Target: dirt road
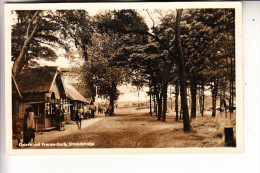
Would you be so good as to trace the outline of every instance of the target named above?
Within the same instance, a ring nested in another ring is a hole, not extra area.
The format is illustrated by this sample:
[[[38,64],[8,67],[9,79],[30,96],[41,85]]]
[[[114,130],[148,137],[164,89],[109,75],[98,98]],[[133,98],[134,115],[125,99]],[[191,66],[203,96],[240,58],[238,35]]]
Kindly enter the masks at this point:
[[[191,123],[192,131],[188,133],[184,133],[182,129],[182,121],[174,122],[174,116],[169,115],[166,122],[161,122],[157,120],[155,116],[150,116],[147,110],[133,112],[133,110],[123,109],[118,111],[114,117],[105,117],[100,120],[72,133],[62,135],[62,134],[54,139],[48,141],[48,143],[65,143],[65,146],[48,146],[43,148],[118,148],[151,148],[174,147],[224,147],[223,130],[228,120],[222,117],[213,118],[210,116],[199,117]],[[94,144],[92,145],[76,145],[68,146],[69,143],[76,144],[81,142]],[[37,147],[29,147],[32,148],[39,148]]]

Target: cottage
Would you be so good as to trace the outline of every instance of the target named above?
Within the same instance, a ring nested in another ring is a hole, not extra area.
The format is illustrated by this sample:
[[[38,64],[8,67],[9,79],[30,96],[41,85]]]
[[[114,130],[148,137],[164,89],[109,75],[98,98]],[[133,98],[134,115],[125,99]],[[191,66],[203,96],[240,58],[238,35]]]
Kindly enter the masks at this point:
[[[82,96],[80,92],[75,89],[74,87],[69,84],[64,83],[64,85],[66,96],[65,98],[61,98],[61,106],[63,110],[64,108],[65,116],[65,121],[68,122],[71,120],[75,120],[76,118],[76,111],[79,107],[83,107],[85,114],[89,108],[89,106],[92,102],[92,100],[91,99],[87,99]]]
[[[60,99],[66,96],[64,88],[59,71],[58,67],[50,67],[44,66],[46,67],[33,68],[23,69],[20,74],[18,78],[16,79],[17,85],[21,94],[23,98],[19,103],[19,107],[13,107],[13,117],[15,117],[23,124],[23,119],[25,112],[25,108],[31,106],[34,108],[35,117],[36,123],[36,129],[51,129],[56,128],[55,113],[57,107],[60,106]],[[17,96],[13,95],[13,102],[16,100]]]

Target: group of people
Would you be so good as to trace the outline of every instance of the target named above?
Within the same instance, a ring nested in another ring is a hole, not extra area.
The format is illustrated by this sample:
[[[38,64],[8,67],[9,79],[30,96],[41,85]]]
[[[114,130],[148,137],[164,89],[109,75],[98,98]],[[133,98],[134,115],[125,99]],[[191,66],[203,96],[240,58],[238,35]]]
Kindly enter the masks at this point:
[[[105,116],[112,115],[113,115],[112,112],[112,106],[110,105],[106,108],[105,109]]]
[[[35,141],[36,124],[35,123],[35,116],[34,112],[33,107],[29,106],[31,107],[26,108],[25,111],[23,122],[23,128],[22,126],[18,121],[16,124],[16,130],[18,142],[18,146],[21,141],[21,139],[23,139],[23,143],[26,144],[30,143],[30,142],[34,143]],[[55,110],[54,118],[56,122],[57,128],[57,130],[65,130],[65,126],[64,115],[65,109],[61,110],[60,107],[56,107],[56,112]],[[84,118],[84,110],[80,107],[79,107],[76,112],[76,117],[78,128],[79,129],[81,129],[81,122]],[[90,118],[94,118],[95,117],[96,107],[97,106],[91,105],[89,109],[90,111]],[[107,116],[111,110],[113,108],[110,106],[105,109],[105,116]],[[23,132],[23,136],[22,134],[21,132]]]
[[[109,114],[112,110],[112,106],[111,105],[107,106],[101,106],[99,103],[98,108],[98,113],[104,113],[106,117],[108,114],[109,116]]]

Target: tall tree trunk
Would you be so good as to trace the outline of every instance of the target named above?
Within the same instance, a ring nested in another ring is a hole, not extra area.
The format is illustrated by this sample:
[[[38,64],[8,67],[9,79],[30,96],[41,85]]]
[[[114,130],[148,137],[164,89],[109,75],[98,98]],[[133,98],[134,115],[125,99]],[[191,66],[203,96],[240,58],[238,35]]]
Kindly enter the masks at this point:
[[[90,81],[88,85],[89,90],[90,88],[91,93],[91,97],[93,102],[95,102],[96,95],[97,93],[96,92],[96,88],[93,81]]]
[[[20,53],[18,57],[14,63],[13,65],[12,72],[15,79],[19,74],[20,73],[22,68],[28,60],[27,59],[25,55],[27,54],[30,43],[35,34],[37,30],[39,25],[39,21],[38,20],[32,29],[31,33],[28,32],[30,32],[32,23],[36,20],[35,19],[37,20],[37,16],[39,13],[39,11],[36,11],[34,15],[29,23],[27,28],[26,37],[22,48]]]
[[[151,92],[149,93],[150,97],[150,114],[152,117],[152,93]]]
[[[215,117],[216,115],[216,104],[218,89],[218,79],[215,79],[214,82],[212,92],[212,117]]]
[[[157,110],[156,105],[156,101],[155,94],[153,94],[153,98],[154,106],[154,111],[156,114],[157,117],[157,113],[156,108]]]
[[[167,89],[168,85],[169,84],[165,83],[164,82],[162,90],[163,98],[163,106],[162,117],[162,121],[165,122],[166,121],[166,117],[167,105]]]
[[[157,100],[158,109],[157,107],[158,110],[156,111],[158,112],[157,115],[158,113],[157,117],[159,121],[161,120],[162,110],[162,94],[158,94],[160,93],[156,94]]]
[[[163,101],[162,120],[164,123],[166,120],[167,104],[167,93],[168,83],[167,79],[169,76],[167,62],[168,61],[164,60],[164,71],[163,69],[164,74],[163,78],[162,93]]]
[[[202,109],[201,114],[203,117],[204,113],[205,101],[205,96],[203,92],[203,95],[202,100],[203,98],[202,103]]]
[[[176,116],[175,121],[178,121],[178,101],[179,91],[179,87],[178,80],[175,85],[175,110]]]
[[[178,54],[177,63],[178,61],[179,68],[180,84],[181,98],[181,102],[183,110],[183,128],[184,132],[189,132],[191,129],[189,117],[189,115],[187,103],[187,94],[186,81],[185,72],[184,61],[184,57],[181,43],[180,34],[180,23],[183,9],[177,9],[176,24],[176,29],[175,36],[176,46]]]
[[[109,112],[109,116],[113,116],[114,114],[114,106],[115,98],[116,88],[117,86],[115,82],[113,80],[112,84],[110,96],[110,105],[112,108],[113,109]]]
[[[191,107],[191,119],[195,119],[196,117],[196,94],[197,88],[196,77],[193,77],[192,81],[191,82],[191,96],[192,100]]]
[[[222,113],[222,92],[221,94],[222,90],[221,92],[221,86],[220,88],[219,101],[219,103],[220,107],[219,105],[220,111],[219,109],[221,115]]]
[[[88,59],[88,54],[87,49],[85,45],[86,44],[82,44],[81,46],[84,58],[85,61],[89,60]]]
[[[233,109],[234,107],[233,102],[234,94],[234,90],[233,81],[234,83],[233,74],[233,59],[231,56],[231,70],[230,85],[230,104],[231,102],[230,107],[230,113],[233,113]]]
[[[204,113],[204,102],[205,98],[204,93],[204,86],[202,83],[201,87],[200,96],[200,111],[202,117]]]
[[[183,108],[181,104],[180,114],[179,119],[181,120],[183,116]]]

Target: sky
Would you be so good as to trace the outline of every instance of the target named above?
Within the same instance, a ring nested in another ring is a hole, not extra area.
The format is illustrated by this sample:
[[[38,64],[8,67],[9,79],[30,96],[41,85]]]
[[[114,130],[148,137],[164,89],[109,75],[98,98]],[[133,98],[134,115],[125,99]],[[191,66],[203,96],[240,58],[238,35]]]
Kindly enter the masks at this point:
[[[136,87],[133,86],[129,84],[127,85],[122,85],[118,87],[119,91],[122,93],[124,93],[119,96],[119,102],[122,101],[124,102],[129,101],[148,101],[149,99],[149,97],[146,92],[150,90],[149,89],[148,87],[143,87],[139,92],[139,99],[138,96],[138,92],[136,88]]]

